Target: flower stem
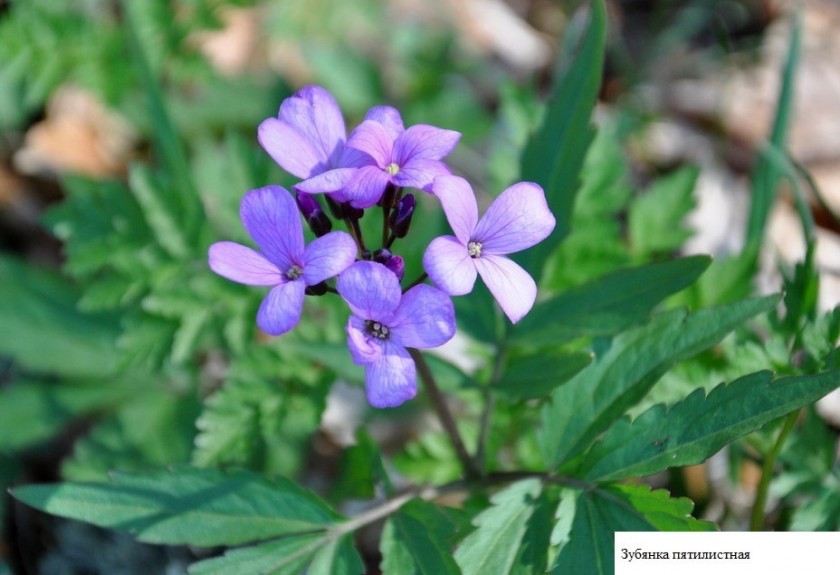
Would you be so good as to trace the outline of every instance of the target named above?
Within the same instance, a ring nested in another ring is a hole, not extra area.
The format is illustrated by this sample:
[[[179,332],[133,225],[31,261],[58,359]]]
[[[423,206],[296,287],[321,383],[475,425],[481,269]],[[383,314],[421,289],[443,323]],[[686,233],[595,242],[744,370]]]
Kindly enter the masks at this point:
[[[434,377],[424,355],[418,349],[408,348],[409,353],[415,362],[418,372],[426,388],[434,409],[450,440],[461,463],[467,478],[471,479],[480,477],[481,473],[475,462],[468,453],[458,430],[454,419],[446,403],[445,398],[437,385]]]
[[[757,489],[756,498],[752,510],[750,522],[750,531],[760,531],[764,528],[765,510],[767,497],[775,463],[780,452],[786,440],[793,428],[799,416],[799,410],[789,413],[786,419],[774,445],[768,454],[765,456],[762,468],[762,475]]]
[[[497,384],[502,376],[506,353],[505,341],[503,340],[497,350],[492,373],[489,382],[482,390],[483,395],[484,407],[481,417],[477,447],[475,457],[476,466],[481,470],[483,477],[486,473],[486,449],[489,438],[491,418],[494,407],[494,397],[492,393],[492,387]]]

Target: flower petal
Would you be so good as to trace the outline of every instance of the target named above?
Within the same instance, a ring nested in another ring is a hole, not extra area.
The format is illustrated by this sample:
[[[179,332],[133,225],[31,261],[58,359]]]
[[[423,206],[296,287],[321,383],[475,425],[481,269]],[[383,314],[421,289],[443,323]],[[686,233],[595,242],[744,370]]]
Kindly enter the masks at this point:
[[[414,397],[417,391],[416,378],[416,369],[413,361],[406,350],[398,345],[389,342],[384,345],[384,353],[378,360],[366,365],[365,378],[367,397],[371,405],[378,408],[395,407]]]
[[[445,292],[451,295],[463,295],[471,292],[475,282],[477,273],[474,261],[469,255],[466,246],[453,236],[441,236],[431,241],[423,256],[423,266],[433,283]]]
[[[390,181],[389,175],[383,170],[375,166],[366,166],[356,170],[355,174],[349,180],[342,193],[345,198],[349,201],[353,207],[359,208],[363,209],[374,205],[379,201],[383,194],[386,187]]]
[[[324,164],[329,164],[331,159],[339,153],[346,137],[345,124],[338,104],[333,96],[325,89],[319,86],[307,86],[282,102],[279,113],[279,120],[297,129],[314,149]]]
[[[529,182],[520,182],[508,188],[494,200],[476,227],[473,238],[482,243],[484,253],[502,255],[517,252],[530,247],[546,238],[555,227],[555,219],[547,205],[544,192],[539,185]]]
[[[382,169],[386,168],[391,162],[391,156],[394,140],[386,126],[374,120],[365,120],[354,129],[347,142],[347,147],[361,151],[369,155],[376,163]]]
[[[299,178],[307,178],[323,170],[326,166],[326,160],[306,138],[300,131],[276,118],[268,118],[259,125],[257,135],[259,143],[278,165],[291,174]]]
[[[474,260],[478,272],[499,305],[512,323],[516,323],[530,311],[536,298],[537,290],[536,284],[529,274],[517,264],[505,256],[484,255]]]
[[[352,265],[355,260],[357,251],[355,242],[348,233],[340,231],[332,231],[314,240],[305,248],[303,260],[303,279],[307,285],[314,285],[336,276]]]
[[[439,198],[446,217],[453,231],[465,247],[470,240],[478,222],[478,209],[474,193],[469,183],[463,178],[455,176],[443,176],[435,179],[431,189],[433,194]]]
[[[210,246],[208,256],[210,269],[223,277],[242,284],[256,286],[272,286],[280,284],[285,278],[276,266],[259,253],[245,246],[232,242],[219,242]]]
[[[398,110],[390,106],[375,106],[370,109],[365,116],[365,120],[373,120],[383,125],[389,133],[392,141],[396,139],[398,135],[404,131],[404,125]]]
[[[386,324],[399,304],[401,296],[401,291],[399,283],[395,275],[382,264],[370,261],[358,261],[352,265],[339,275],[336,286],[337,290],[349,305],[353,313],[363,319],[376,320]]]
[[[355,315],[351,315],[349,319],[346,327],[348,347],[354,362],[358,365],[365,365],[376,361],[382,356],[385,342],[372,337],[368,336],[365,330],[365,320]]]
[[[392,341],[403,346],[423,349],[437,347],[450,340],[455,335],[455,319],[454,308],[451,300],[444,292],[431,286],[421,284],[412,288],[405,293],[389,325]]]
[[[280,186],[269,186],[251,191],[243,198],[240,209],[240,216],[244,226],[260,248],[267,259],[273,263],[284,273],[293,264],[301,265],[304,247],[302,224],[295,200],[289,192]]]
[[[429,125],[418,124],[410,127],[400,134],[393,143],[393,150],[392,157],[394,162],[401,166],[407,163],[411,158],[423,159],[440,160],[452,151],[457,144],[461,136],[459,132],[439,128]]]
[[[270,335],[280,335],[289,331],[298,323],[301,315],[305,290],[305,283],[299,279],[278,285],[269,292],[260,305],[257,316],[257,323],[262,330]]]
[[[397,186],[414,188],[426,191],[431,193],[430,188],[435,177],[451,175],[451,173],[446,165],[442,161],[426,159],[415,158],[408,161],[405,165],[401,166],[399,170],[393,177],[393,181]]]
[[[329,170],[300,182],[294,186],[295,189],[309,194],[325,193],[334,194],[342,191],[343,189],[356,173],[356,168],[340,168]]]

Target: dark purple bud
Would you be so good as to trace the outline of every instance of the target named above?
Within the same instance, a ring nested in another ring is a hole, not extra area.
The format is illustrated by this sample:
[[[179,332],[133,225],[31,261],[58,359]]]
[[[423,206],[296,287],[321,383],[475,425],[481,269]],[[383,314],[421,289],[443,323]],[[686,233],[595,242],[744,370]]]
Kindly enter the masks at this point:
[[[408,231],[415,208],[416,203],[413,194],[407,194],[401,198],[397,205],[396,209],[392,212],[390,222],[392,231],[395,237],[400,238],[405,237]]]
[[[394,255],[389,258],[386,262],[384,262],[385,267],[394,273],[399,281],[402,280],[405,272],[404,259],[400,256]]]
[[[369,261],[373,259],[373,256],[370,250],[364,249],[361,254],[361,258],[362,260]]]
[[[323,236],[331,230],[332,226],[331,221],[318,202],[312,195],[301,192],[296,192],[296,202],[302,214],[316,237]]]
[[[396,196],[397,192],[397,188],[392,183],[388,183],[385,189],[383,194],[378,203],[381,206],[386,210],[390,210],[394,203]]]
[[[404,275],[404,261],[402,257],[395,255],[389,250],[385,248],[382,248],[375,251],[372,256],[374,261],[381,263],[396,275],[399,281],[401,281]]]
[[[325,281],[317,284],[312,285],[305,288],[305,295],[319,296],[323,295],[328,292],[328,287]]]

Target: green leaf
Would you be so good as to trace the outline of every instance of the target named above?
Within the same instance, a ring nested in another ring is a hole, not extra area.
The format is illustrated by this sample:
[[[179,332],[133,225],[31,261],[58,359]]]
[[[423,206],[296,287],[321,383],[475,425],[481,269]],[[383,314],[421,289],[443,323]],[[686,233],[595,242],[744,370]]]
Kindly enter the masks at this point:
[[[0,389],[0,419],[3,431],[0,435],[0,452],[8,452],[22,449],[53,437],[66,425],[78,416],[111,406],[123,400],[133,392],[125,385],[114,382],[100,382],[89,384],[78,384],[72,383],[52,384],[29,381],[17,381]]]
[[[628,229],[630,242],[633,252],[638,255],[657,253],[668,253],[681,247],[684,241],[691,236],[691,231],[685,227],[684,218],[694,206],[692,194],[700,171],[695,167],[687,167],[654,181],[647,191],[631,203],[628,215]]]
[[[502,397],[509,400],[518,401],[541,398],[547,396],[553,389],[567,381],[592,362],[593,354],[585,352],[573,353],[541,353],[511,360],[503,376],[497,384],[493,387],[493,391]]]
[[[89,434],[75,444],[73,455],[62,462],[62,477],[78,481],[104,481],[111,469],[138,470],[187,462],[192,448],[195,418],[198,414],[198,403],[192,395],[179,396],[160,388],[149,387],[148,381],[142,381],[147,391],[136,395],[130,401],[124,402],[115,413],[97,423]],[[139,382],[133,382],[136,390]]]
[[[570,531],[570,539],[561,548],[551,568],[551,574],[584,573],[598,575],[611,575],[614,571],[614,533],[618,531],[716,531],[714,524],[697,520],[689,516],[694,504],[687,498],[672,499],[665,490],[652,491],[645,485],[613,485],[580,493],[576,502],[574,518]]]
[[[763,241],[764,232],[771,208],[775,200],[777,188],[781,175],[781,169],[765,154],[760,159],[754,170],[751,180],[751,203],[747,225],[747,249],[752,250],[757,249]],[[779,150],[787,149],[786,142],[793,112],[793,105],[795,78],[801,51],[802,20],[800,10],[794,20],[782,80],[770,142],[771,146]]]
[[[586,152],[594,133],[590,123],[590,117],[596,102],[602,76],[606,30],[606,11],[603,0],[593,0],[591,17],[582,46],[568,69],[556,77],[554,90],[542,125],[529,140],[522,156],[521,179],[538,183],[544,188],[549,206],[557,221],[556,229],[546,240],[515,258],[539,280],[542,265],[568,232],[575,197]]]
[[[525,345],[551,344],[586,335],[611,335],[644,321],[657,304],[670,295],[684,289],[696,281],[712,262],[708,256],[691,256],[666,262],[621,269],[610,273],[596,280],[569,290],[538,304],[526,318],[513,328],[513,341]]]
[[[393,488],[383,465],[378,443],[363,429],[356,433],[356,444],[349,447],[342,452],[339,464],[339,472],[333,483],[330,491],[331,499],[335,500],[356,499],[372,499],[375,495],[375,488],[382,483],[388,496],[392,494]]]
[[[245,548],[230,550],[222,557],[205,560],[191,565],[188,571],[192,575],[227,575],[231,573],[271,575],[298,575],[303,572],[312,575],[358,575],[365,570],[360,558],[352,543],[352,537],[348,535],[336,538],[330,531],[320,533],[293,536],[274,541]]]
[[[235,545],[291,534],[323,530],[333,523],[336,515],[316,497],[283,478],[270,481],[244,471],[223,472],[179,467],[169,471],[158,471],[140,474],[112,473],[110,483],[71,483],[26,486],[14,489],[12,493],[17,499],[48,513],[130,533],[143,542],[165,544],[186,544],[200,546]]]
[[[177,260],[186,258],[190,250],[189,243],[185,233],[183,221],[171,203],[172,191],[164,182],[162,176],[156,174],[147,166],[140,164],[134,164],[129,171],[129,187],[141,208],[148,226],[152,230],[157,241],[171,257]]]
[[[455,552],[455,559],[464,575],[479,575],[489,573],[504,575],[508,574],[543,573],[547,565],[552,505],[543,490],[542,482],[537,479],[527,479],[514,483],[491,497],[492,506],[475,517],[473,524],[478,528],[467,536]]]
[[[23,367],[33,371],[75,377],[103,377],[116,372],[116,360],[113,342],[117,333],[116,321],[108,316],[83,314],[76,309],[76,289],[72,284],[57,274],[32,267],[11,258],[1,257],[0,262],[0,353],[10,356]]]
[[[451,542],[455,534],[454,525],[439,507],[430,503],[415,499],[406,504],[386,522],[380,543],[383,557],[381,568],[384,575],[459,575],[461,571],[452,556],[452,547]]]
[[[736,327],[754,316],[772,309],[778,301],[778,295],[741,301],[737,303],[687,314],[684,310],[672,310],[654,317],[648,324],[623,333],[614,339],[596,361],[568,382],[554,391],[550,403],[543,408],[540,442],[547,465],[556,466],[583,452],[595,438],[642,398],[659,378],[674,364],[715,344]]]
[[[667,411],[664,405],[654,406],[631,423],[627,418],[620,420],[607,431],[602,442],[595,445],[583,462],[589,480],[608,480],[631,476],[649,475],[670,467],[697,464],[707,459],[725,445],[775,419],[819,399],[840,385],[840,372],[833,371],[820,374],[774,379],[770,372],[761,372],[743,377],[727,385],[721,385],[712,390],[707,398],[703,390],[697,390]]]

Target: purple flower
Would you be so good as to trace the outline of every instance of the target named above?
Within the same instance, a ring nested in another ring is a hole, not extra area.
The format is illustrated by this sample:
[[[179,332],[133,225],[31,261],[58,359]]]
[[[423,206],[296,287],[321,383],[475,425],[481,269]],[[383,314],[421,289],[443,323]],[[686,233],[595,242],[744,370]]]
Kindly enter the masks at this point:
[[[295,176],[304,180],[294,188],[309,193],[332,193],[337,201],[346,201],[341,192],[357,167],[371,163],[371,159],[364,154],[345,146],[346,135],[345,124],[336,100],[327,90],[318,86],[307,86],[282,102],[277,118],[268,118],[261,123],[258,129],[258,140],[269,155],[285,170]]]
[[[382,105],[370,110],[365,119],[350,135],[347,146],[365,153],[373,160],[373,164],[360,167],[347,184],[345,195],[355,207],[364,208],[374,205],[381,197],[388,183],[401,187],[426,189],[437,176],[450,174],[449,169],[441,160],[455,148],[461,133],[421,124],[404,129],[398,110]]]
[[[406,348],[433,348],[441,345],[453,337],[455,330],[454,310],[450,299],[442,291],[427,285],[417,285],[402,295],[399,282],[394,274],[381,264],[369,261],[358,261],[338,276],[337,287],[339,293],[348,303],[352,312],[346,328],[349,348],[355,364],[365,365],[366,390],[369,403],[375,407],[394,407],[414,397],[416,393],[416,372],[414,363]]]
[[[555,219],[548,208],[543,190],[536,183],[524,182],[514,184],[497,197],[480,220],[474,193],[465,179],[453,176],[438,177],[433,184],[434,194],[438,197],[455,236],[441,236],[431,242],[423,257],[424,268],[434,283],[449,295],[462,295],[472,291],[477,273],[481,277],[508,318],[515,323],[527,314],[535,301],[537,289],[535,283],[528,273],[505,255],[526,249],[545,239],[555,227]]]
[[[264,299],[258,311],[257,322],[261,329],[270,335],[280,335],[292,329],[299,322],[306,287],[316,285],[340,273],[354,262],[356,255],[356,244],[348,233],[338,231],[330,232],[316,239],[304,247],[303,230],[295,200],[287,190],[278,186],[268,186],[248,193],[241,202],[240,215],[244,226],[259,247],[261,252],[233,242],[217,242],[209,248],[209,265],[214,272],[226,278],[245,285],[274,286]]]

